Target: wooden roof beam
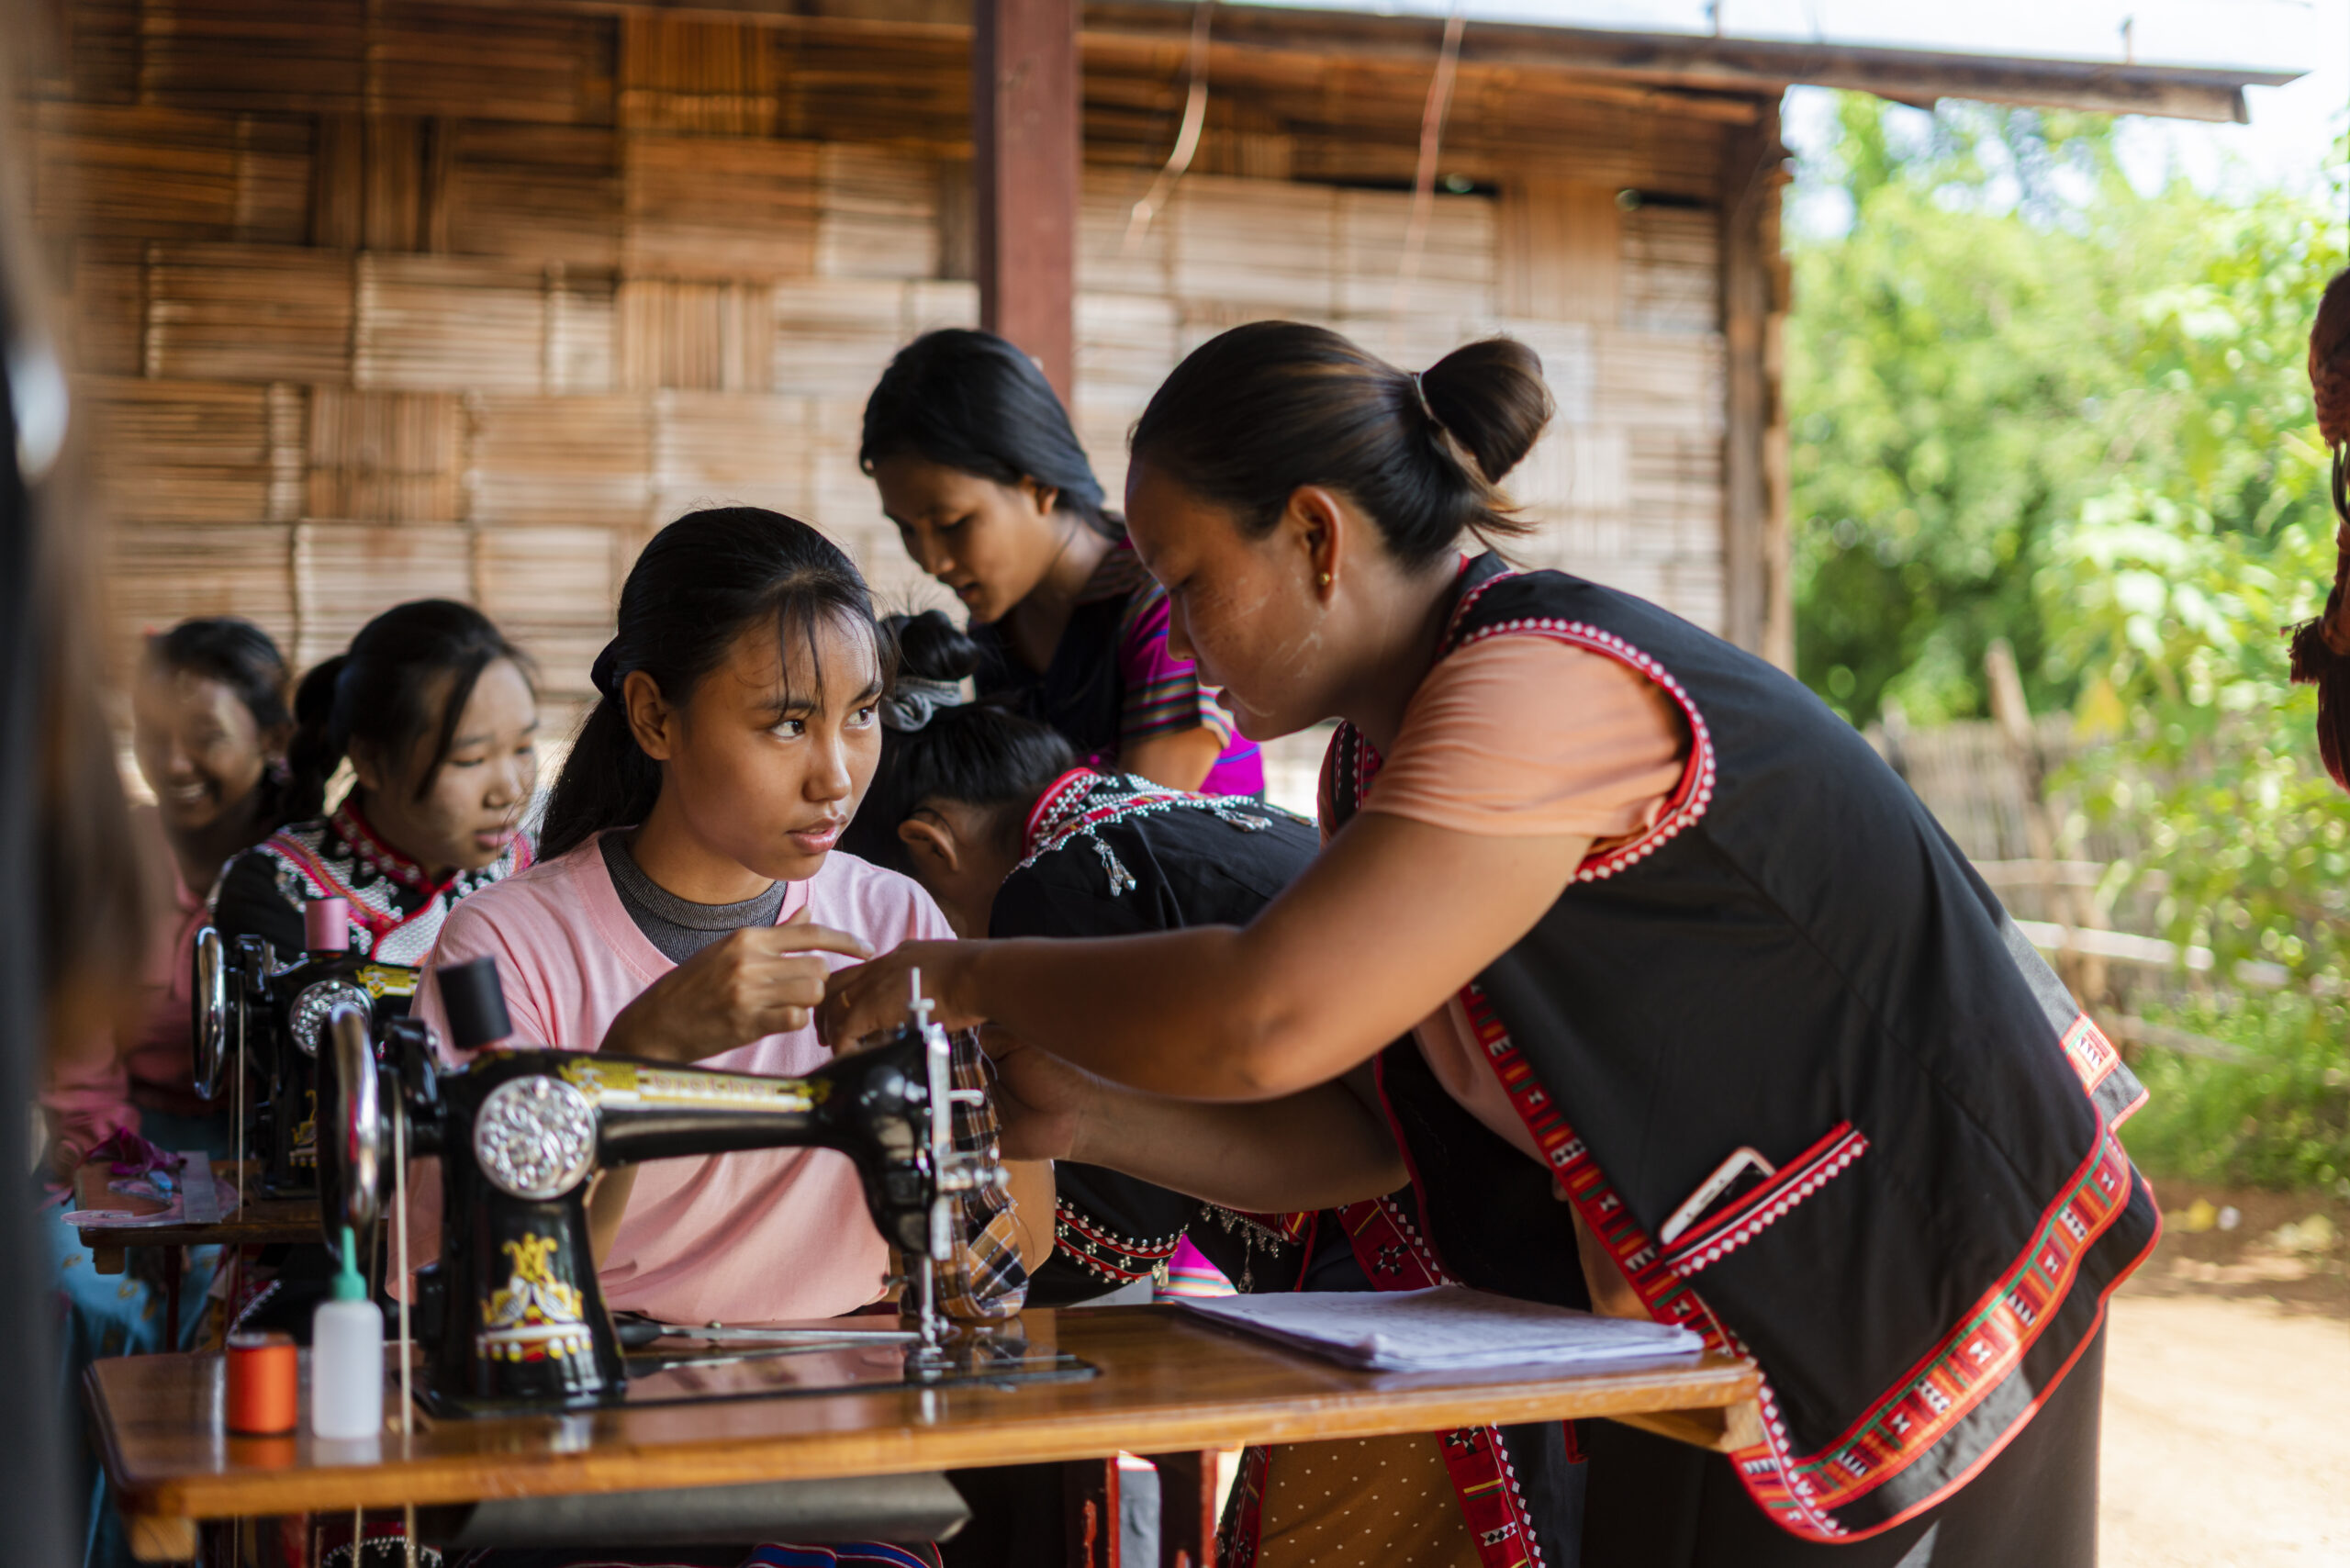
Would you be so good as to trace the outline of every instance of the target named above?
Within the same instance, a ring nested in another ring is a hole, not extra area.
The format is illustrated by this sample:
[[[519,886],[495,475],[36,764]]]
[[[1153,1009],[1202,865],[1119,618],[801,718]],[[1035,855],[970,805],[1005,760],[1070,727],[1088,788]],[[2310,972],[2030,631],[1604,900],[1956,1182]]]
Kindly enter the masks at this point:
[[[2306,73],[1947,52],[1850,45],[1548,27],[1472,21],[1461,44],[1460,64],[1578,75],[1684,92],[1762,96],[1798,84],[1841,87],[1922,106],[1945,97],[2221,122],[2245,123],[2244,87],[2285,85]],[[1225,2],[1214,20],[1217,48],[1319,58],[1433,60],[1442,18],[1279,8]],[[968,36],[970,0],[460,0],[506,10],[611,13],[643,10]],[[1178,42],[1189,36],[1192,0],[1085,0],[1080,22],[1083,47]]]
[[[1461,64],[1547,68],[1684,90],[1745,94],[1776,93],[1794,84],[1843,87],[1916,105],[1946,97],[2234,123],[2247,120],[2244,87],[2284,85],[2304,73],[2036,58],[1964,55],[1942,51],[1529,26],[1473,20],[1461,43]],[[1372,16],[1225,4],[1214,20],[1219,47],[1372,58],[1392,53],[1432,60],[1442,30],[1440,17]],[[1088,0],[1084,22],[1085,39],[1160,36],[1187,28],[1192,6],[1184,0]]]

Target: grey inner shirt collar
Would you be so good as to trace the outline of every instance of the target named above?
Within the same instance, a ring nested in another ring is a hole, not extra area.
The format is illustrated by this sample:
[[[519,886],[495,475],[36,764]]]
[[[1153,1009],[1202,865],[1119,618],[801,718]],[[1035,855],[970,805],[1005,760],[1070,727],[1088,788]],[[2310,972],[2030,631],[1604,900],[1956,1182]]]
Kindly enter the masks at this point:
[[[753,899],[727,904],[704,904],[682,899],[657,885],[642,870],[628,849],[623,833],[607,833],[599,842],[599,851],[623,905],[641,932],[673,963],[681,963],[733,930],[776,924],[789,886],[779,880]]]

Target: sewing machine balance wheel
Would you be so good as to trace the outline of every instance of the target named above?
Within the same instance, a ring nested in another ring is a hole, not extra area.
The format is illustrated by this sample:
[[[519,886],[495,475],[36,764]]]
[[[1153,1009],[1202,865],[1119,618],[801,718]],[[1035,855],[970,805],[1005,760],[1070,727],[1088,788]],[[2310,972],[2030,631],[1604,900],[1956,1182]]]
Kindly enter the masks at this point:
[[[323,1029],[327,1070],[320,1074],[319,1162],[321,1226],[330,1250],[340,1254],[340,1230],[349,1226],[359,1251],[355,1267],[374,1282],[375,1275],[377,1225],[383,1215],[381,1195],[392,1148],[389,1117],[405,1114],[396,1085],[387,1092],[372,1037],[370,1013],[355,1003],[343,1002],[331,1008]]]
[[[230,1048],[231,1014],[230,983],[226,948],[217,930],[207,924],[196,934],[193,960],[192,1017],[194,1049],[194,1089],[198,1096],[207,1101],[217,1099],[223,1086]]]

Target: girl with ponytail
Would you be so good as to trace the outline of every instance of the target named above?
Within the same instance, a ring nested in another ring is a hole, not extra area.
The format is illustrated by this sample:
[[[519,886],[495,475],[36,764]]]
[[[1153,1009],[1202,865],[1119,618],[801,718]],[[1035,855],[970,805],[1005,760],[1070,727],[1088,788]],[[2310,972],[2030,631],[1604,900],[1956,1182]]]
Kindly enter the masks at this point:
[[[1169,648],[1167,599],[1140,566],[1057,396],[1036,364],[1004,339],[959,328],[930,332],[901,350],[883,374],[866,407],[859,457],[911,557],[960,599],[968,614],[978,693],[1058,731],[1093,767],[1137,774],[1166,786],[1218,794],[1261,795],[1263,770],[1255,744],[1238,734],[1193,665]]]
[[[1325,848],[1251,920],[1088,940],[915,943],[834,979],[823,1017],[845,1039],[888,1018],[916,964],[948,1022],[1000,1025],[1007,1151],[1099,1163],[1240,1212],[1274,1215],[1369,1203],[1409,1180],[1419,1219],[1378,1256],[1381,1289],[1443,1282],[1671,1324],[1760,1368],[1760,1412],[1719,1455],[1602,1423],[1563,1439],[1556,1425],[1450,1434],[1444,1459],[1462,1507],[1427,1561],[1882,1568],[1930,1554],[1937,1566],[2093,1563],[2103,1301],[2153,1243],[2154,1205],[2113,1131],[2143,1092],[1908,790],[1854,732],[1781,670],[1628,593],[1470,550],[1523,532],[1498,485],[1538,439],[1550,409],[1534,354],[1506,340],[1472,344],[1412,375],[1319,327],[1264,321],[1223,333],[1179,364],[1136,425],[1125,503],[1134,548],[1169,596],[1169,648],[1222,688],[1245,735],[1262,741],[1337,717],[1320,790]],[[1227,1551],[1282,1561],[1277,1526],[1345,1477],[1276,1459],[1243,1473]]]
[[[873,776],[892,665],[864,583],[847,555],[806,522],[757,508],[699,510],[666,526],[645,546],[621,591],[615,635],[593,665],[599,701],[585,721],[546,806],[542,863],[460,905],[442,930],[433,968],[494,957],[517,1038],[536,1045],[781,1076],[803,1074],[830,1059],[809,1024],[831,968],[951,929],[914,881],[836,849]],[[666,1160],[608,1172],[595,1194],[602,1286],[610,1306],[674,1322],[753,1322],[848,1314],[882,1295],[888,1260],[849,1160],[827,1150],[779,1149]],[[968,1316],[1016,1311],[1025,1280],[1020,1215],[994,1193],[971,1198],[973,1238],[965,1269],[949,1271],[949,1303]],[[437,1173],[412,1194],[423,1257],[438,1247]],[[443,1007],[430,974],[418,990],[416,1014],[446,1036]],[[976,1082],[976,1044],[957,1047]]]
[[[528,660],[479,610],[447,599],[425,599],[397,605],[363,626],[347,651],[310,669],[297,689],[279,801],[288,824],[228,865],[213,900],[213,923],[226,940],[258,935],[286,958],[305,947],[304,907],[315,899],[340,898],[349,902],[352,947],[383,963],[414,967],[431,948],[456,902],[532,864],[532,846],[520,824],[536,783],[537,701]],[[329,780],[347,760],[353,783],[330,812],[325,801]]]

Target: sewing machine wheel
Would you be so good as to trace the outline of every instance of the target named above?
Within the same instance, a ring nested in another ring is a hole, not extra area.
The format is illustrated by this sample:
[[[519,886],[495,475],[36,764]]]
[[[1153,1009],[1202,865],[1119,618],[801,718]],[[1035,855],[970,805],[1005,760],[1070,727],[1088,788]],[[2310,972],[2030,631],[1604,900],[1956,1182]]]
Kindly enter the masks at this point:
[[[208,1101],[217,1098],[222,1087],[231,1046],[230,1033],[234,1021],[230,1014],[229,976],[225,946],[217,930],[207,924],[196,935],[193,963],[192,1015],[194,1047],[194,1089],[198,1096]]]
[[[474,1155],[483,1172],[501,1190],[516,1197],[543,1201],[558,1198],[584,1182],[593,1170],[599,1148],[595,1103],[575,1085],[550,1075],[511,1079],[489,1092],[474,1121]]]
[[[339,1003],[324,1020],[328,1056],[319,1075],[318,1166],[322,1228],[329,1249],[340,1255],[341,1229],[348,1225],[354,1234],[359,1271],[373,1278],[376,1232],[392,1152],[390,1115],[401,1114],[397,1093],[386,1093],[371,1036],[371,1013],[361,992],[359,1001]]]
[[[319,1057],[331,1013],[338,1004],[348,1002],[372,1017],[373,1000],[367,991],[342,980],[325,980],[305,988],[296,997],[287,1014],[289,1033],[299,1049],[306,1055]]]

